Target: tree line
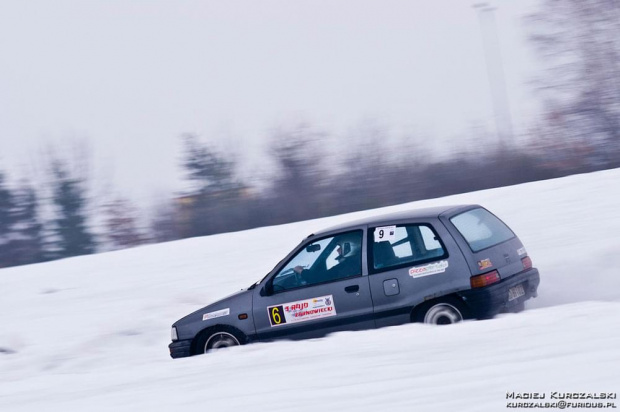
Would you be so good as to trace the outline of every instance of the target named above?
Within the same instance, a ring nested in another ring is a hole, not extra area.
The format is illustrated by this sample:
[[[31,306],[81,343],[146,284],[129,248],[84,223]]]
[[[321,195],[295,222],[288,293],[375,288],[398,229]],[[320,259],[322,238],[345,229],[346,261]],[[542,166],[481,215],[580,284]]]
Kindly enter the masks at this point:
[[[147,243],[150,238],[145,229],[139,226],[137,217],[138,213],[128,200],[120,198],[107,199],[101,206],[96,205],[88,186],[90,182],[84,170],[84,159],[74,160],[59,158],[50,152],[45,167],[45,183],[37,187],[27,180],[22,180],[17,183],[9,181],[7,172],[0,170],[0,268],[47,261],[133,246]]]
[[[187,179],[194,183],[193,189],[173,199],[157,216],[152,228],[157,239],[162,241],[227,232],[297,221],[408,202],[562,176],[576,171],[570,162],[559,164],[549,162],[546,153],[530,145],[499,145],[481,138],[471,150],[453,153],[442,161],[423,153],[417,154],[418,147],[395,147],[388,151],[380,136],[366,145],[359,145],[355,138],[348,141],[346,150],[335,153],[325,153],[326,139],[317,139],[321,134],[305,125],[300,125],[285,131],[279,131],[270,148],[269,155],[274,167],[267,184],[259,190],[245,182],[237,173],[233,155],[219,152],[195,136],[186,136],[183,168]]]
[[[554,150],[539,141],[517,145],[496,144],[484,137],[473,139],[461,150],[440,158],[428,154],[422,145],[386,145],[384,136],[378,134],[363,144],[355,138],[340,142],[339,150],[328,151],[338,140],[307,125],[300,125],[274,133],[264,161],[271,166],[260,185],[243,176],[235,159],[239,158],[238,153],[221,151],[195,135],[186,135],[179,139],[184,148],[180,168],[187,183],[185,192],[171,193],[166,202],[157,206],[150,222],[140,218],[143,212],[127,198],[93,199],[88,189],[89,179],[76,173],[69,160],[52,159],[49,163],[47,190],[42,193],[29,183],[9,184],[6,172],[0,174],[0,267],[7,267],[185,238],[273,225],[460,193],[557,177],[615,166],[611,164],[585,163],[579,152],[559,160],[548,154]]]

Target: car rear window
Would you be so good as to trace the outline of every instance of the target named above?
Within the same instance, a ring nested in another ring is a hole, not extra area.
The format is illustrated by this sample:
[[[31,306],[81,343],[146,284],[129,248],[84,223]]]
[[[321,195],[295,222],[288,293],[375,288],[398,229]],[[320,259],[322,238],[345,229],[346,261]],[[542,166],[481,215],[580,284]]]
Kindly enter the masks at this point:
[[[450,220],[468,243],[474,253],[481,250],[501,243],[515,236],[513,232],[501,221],[487,210],[481,208],[477,208],[460,214],[451,218]]]

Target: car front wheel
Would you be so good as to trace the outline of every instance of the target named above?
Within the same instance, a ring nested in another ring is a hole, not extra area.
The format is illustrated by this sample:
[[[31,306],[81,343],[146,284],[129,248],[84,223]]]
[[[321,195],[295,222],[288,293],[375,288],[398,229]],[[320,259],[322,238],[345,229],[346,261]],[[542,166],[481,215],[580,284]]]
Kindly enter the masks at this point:
[[[201,354],[210,352],[210,351],[234,346],[238,346],[246,342],[244,340],[240,335],[240,333],[230,329],[213,329],[204,331],[197,341],[195,349],[195,354]]]

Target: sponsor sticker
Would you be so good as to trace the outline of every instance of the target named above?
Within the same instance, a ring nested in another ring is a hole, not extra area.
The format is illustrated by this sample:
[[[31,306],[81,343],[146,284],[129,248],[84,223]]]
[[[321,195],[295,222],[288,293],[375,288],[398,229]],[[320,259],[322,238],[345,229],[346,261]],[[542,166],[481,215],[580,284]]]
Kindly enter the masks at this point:
[[[395,237],[396,225],[391,226],[377,227],[374,232],[374,241],[376,242],[391,241],[395,241]]]
[[[268,315],[271,327],[287,324],[297,323],[327,317],[336,316],[336,311],[332,294],[328,295],[304,300],[285,303],[267,307]]]
[[[483,270],[492,267],[493,265],[490,259],[488,258],[477,262],[480,270]]]
[[[203,314],[203,321],[220,317],[226,316],[230,314],[230,308],[220,310]]]
[[[526,249],[523,247],[521,247],[521,248],[517,250],[519,256],[525,255],[526,253]]]
[[[438,262],[431,263],[423,266],[414,267],[409,270],[409,275],[413,277],[413,278],[417,278],[426,276],[440,273],[444,273],[447,267],[449,266],[448,261],[443,260]]]

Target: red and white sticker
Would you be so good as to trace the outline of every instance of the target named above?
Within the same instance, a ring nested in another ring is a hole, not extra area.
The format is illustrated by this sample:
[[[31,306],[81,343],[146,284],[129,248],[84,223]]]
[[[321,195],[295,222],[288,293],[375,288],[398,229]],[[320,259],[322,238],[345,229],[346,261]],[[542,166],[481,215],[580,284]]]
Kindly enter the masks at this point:
[[[336,316],[336,311],[332,294],[326,296],[318,297],[305,300],[290,302],[267,307],[269,320],[272,327],[287,324],[297,323],[327,317]]]
[[[417,278],[436,274],[440,273],[444,273],[447,267],[449,266],[448,261],[443,260],[441,261],[432,263],[422,266],[414,267],[409,270],[409,275],[413,277],[413,278]]]

